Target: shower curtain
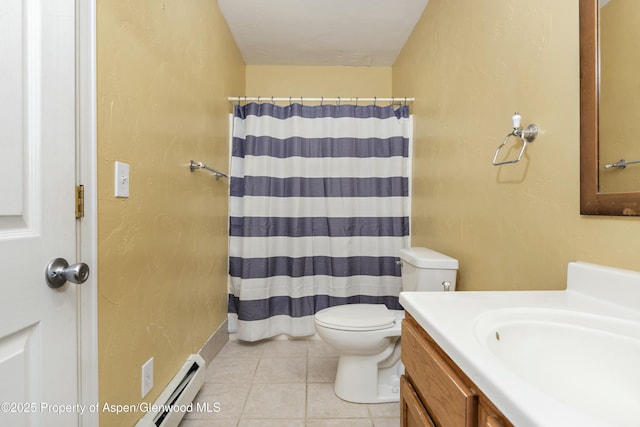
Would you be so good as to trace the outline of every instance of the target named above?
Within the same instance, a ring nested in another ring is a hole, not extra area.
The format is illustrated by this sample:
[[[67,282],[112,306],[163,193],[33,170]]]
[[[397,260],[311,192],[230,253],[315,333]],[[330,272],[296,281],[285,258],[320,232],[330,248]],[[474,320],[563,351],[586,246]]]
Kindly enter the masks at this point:
[[[313,335],[314,331],[313,314],[326,307],[354,303],[384,304],[391,309],[401,309],[398,299],[401,284],[398,249],[408,246],[409,226],[408,200],[409,192],[408,172],[410,121],[408,106],[317,105],[312,106],[295,103],[284,107],[263,102],[234,106],[231,161],[229,245],[229,323],[235,323],[238,340],[254,341],[283,333],[292,336]]]

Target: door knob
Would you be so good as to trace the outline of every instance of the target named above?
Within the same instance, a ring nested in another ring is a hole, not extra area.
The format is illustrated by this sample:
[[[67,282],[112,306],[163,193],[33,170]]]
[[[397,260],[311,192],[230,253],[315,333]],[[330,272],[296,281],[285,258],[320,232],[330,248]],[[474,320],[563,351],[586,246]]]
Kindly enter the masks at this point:
[[[68,281],[78,284],[84,283],[89,278],[89,268],[87,264],[83,263],[74,264],[70,266],[64,258],[55,258],[49,262],[46,268],[45,275],[49,287],[54,288],[58,288],[64,285]]]

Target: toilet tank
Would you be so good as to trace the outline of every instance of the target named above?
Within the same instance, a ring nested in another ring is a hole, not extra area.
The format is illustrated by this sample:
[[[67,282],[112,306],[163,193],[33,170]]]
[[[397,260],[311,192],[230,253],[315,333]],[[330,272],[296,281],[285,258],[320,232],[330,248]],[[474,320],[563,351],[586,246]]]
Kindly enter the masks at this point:
[[[458,265],[458,260],[433,250],[421,247],[401,248],[399,255],[402,262],[402,291],[432,291],[455,290]],[[450,283],[448,290],[444,282]]]

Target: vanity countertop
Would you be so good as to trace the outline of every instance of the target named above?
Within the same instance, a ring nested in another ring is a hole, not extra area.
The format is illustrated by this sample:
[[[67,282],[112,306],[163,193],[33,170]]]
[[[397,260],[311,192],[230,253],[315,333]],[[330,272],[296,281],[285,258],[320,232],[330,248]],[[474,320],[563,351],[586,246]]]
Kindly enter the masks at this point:
[[[451,358],[513,424],[519,427],[538,426],[579,426],[636,425],[640,415],[640,410],[631,408],[629,413],[610,413],[603,396],[608,393],[616,399],[620,398],[620,389],[606,390],[612,384],[594,384],[592,372],[585,372],[577,378],[573,376],[575,390],[584,390],[588,387],[593,395],[578,402],[568,402],[525,379],[513,369],[518,360],[506,362],[490,349],[487,331],[494,326],[496,339],[500,339],[497,332],[509,322],[513,325],[525,318],[530,331],[532,325],[562,325],[562,318],[570,319],[572,330],[596,327],[602,323],[622,326],[623,341],[628,341],[640,351],[640,273],[578,262],[569,264],[566,290],[550,291],[400,292],[400,303]],[[579,338],[574,344],[570,335],[560,335],[560,345],[537,349],[541,355],[552,354],[559,347],[574,348],[581,345]],[[554,364],[554,356],[534,368],[549,370],[550,377],[563,381],[564,371]],[[623,400],[640,401],[640,386],[636,387]],[[600,331],[587,336],[593,346],[591,337],[599,335]],[[629,354],[637,361],[640,354]]]

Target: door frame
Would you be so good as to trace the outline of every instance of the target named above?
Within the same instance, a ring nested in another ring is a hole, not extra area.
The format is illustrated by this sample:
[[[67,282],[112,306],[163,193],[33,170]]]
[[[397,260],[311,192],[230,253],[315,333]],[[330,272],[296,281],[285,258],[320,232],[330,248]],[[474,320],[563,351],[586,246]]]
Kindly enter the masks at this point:
[[[85,191],[85,217],[77,222],[77,259],[88,264],[91,269],[90,277],[79,289],[77,302],[78,312],[78,393],[79,403],[89,408],[98,403],[98,302],[97,212],[97,123],[96,100],[97,87],[96,52],[96,0],[76,0],[76,172],[77,184],[83,184]],[[91,426],[98,426],[99,422],[99,404],[96,410],[87,410],[79,416],[79,425],[84,427]]]

